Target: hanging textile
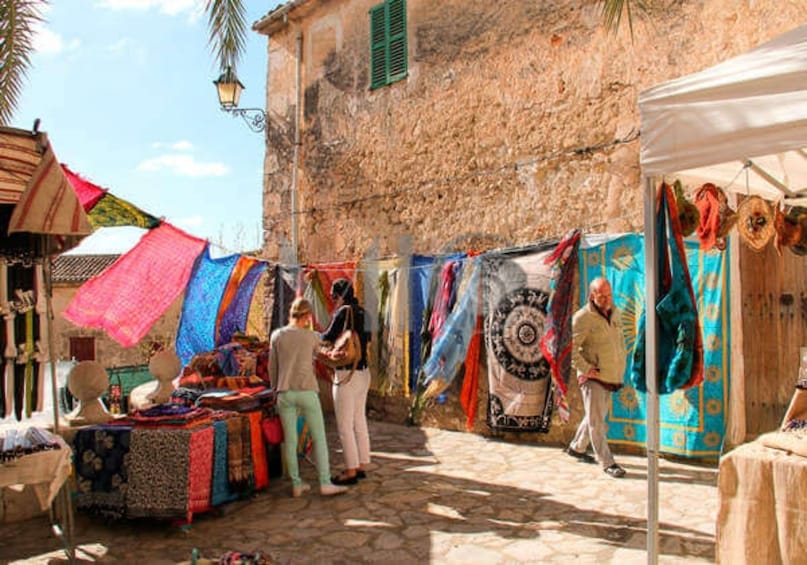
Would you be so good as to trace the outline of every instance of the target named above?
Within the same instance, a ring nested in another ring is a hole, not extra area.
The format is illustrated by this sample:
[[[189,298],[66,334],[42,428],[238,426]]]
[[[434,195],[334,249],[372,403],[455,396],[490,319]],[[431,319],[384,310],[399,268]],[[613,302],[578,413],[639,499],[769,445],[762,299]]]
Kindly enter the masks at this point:
[[[376,321],[371,325],[373,333],[371,340],[372,353],[369,357],[372,364],[372,373],[374,377],[371,388],[381,394],[402,393],[405,397],[409,397],[409,339],[408,306],[409,291],[408,286],[407,257],[364,262],[364,271],[373,275],[365,278],[367,311]]]
[[[233,338],[236,332],[247,333],[247,325],[249,310],[257,284],[267,267],[267,262],[257,261],[251,266],[239,285],[235,295],[222,316],[219,331],[220,344],[229,343]]]
[[[545,433],[549,431],[552,411],[552,387],[549,364],[541,352],[540,343],[544,330],[550,291],[551,269],[545,262],[555,248],[556,243],[542,243],[531,248],[490,253],[483,256],[482,269],[483,299],[485,311],[485,344],[487,353],[489,386],[488,425],[494,430],[530,431]]]
[[[74,190],[84,210],[87,211],[91,210],[96,203],[100,200],[107,191],[92,183],[84,179],[80,176],[72,171],[65,165],[61,163],[61,168]]]
[[[316,268],[305,268],[304,275],[305,287],[302,295],[311,303],[314,314],[314,330],[320,332],[328,328],[331,320],[330,313],[332,309],[332,301],[329,295],[329,289],[324,288],[325,278],[320,274]]]
[[[266,264],[256,283],[256,287],[249,306],[246,327],[246,333],[250,336],[256,336],[259,341],[268,341],[267,326],[265,318],[265,305],[267,281],[269,281],[269,273],[273,270]]]
[[[572,322],[575,286],[575,276],[578,266],[578,256],[581,234],[580,230],[573,230],[564,236],[554,253],[547,257],[547,264],[552,265],[552,275],[551,292],[544,332],[540,344],[544,358],[549,362],[556,391],[556,404],[561,421],[569,421],[570,410],[566,399],[568,384],[572,370],[571,363],[572,335]]]
[[[657,389],[659,394],[667,394],[677,389],[684,389],[701,383],[703,379],[703,346],[696,302],[686,259],[676,207],[671,188],[663,183],[658,191],[657,204],[657,230],[656,239],[659,247],[657,273],[658,296],[656,308],[658,325],[657,348]],[[644,314],[639,319],[631,378],[633,386],[642,392],[646,391]]]
[[[687,261],[695,289],[704,342],[704,381],[701,385],[659,397],[660,452],[689,457],[719,457],[722,451],[726,425],[730,367],[731,335],[729,305],[729,253],[704,252],[697,241],[685,241]],[[588,287],[593,278],[606,276],[612,285],[615,304],[623,314],[622,320],[628,352],[635,346],[638,319],[643,310],[645,285],[644,272],[644,244],[642,235],[629,234],[604,242],[584,242],[581,246],[579,262],[580,276],[580,302],[587,300]],[[625,386],[613,396],[608,416],[608,441],[643,448],[646,444],[646,396],[632,386],[629,376],[632,370],[633,356],[628,354]]]
[[[415,255],[411,257],[409,284],[410,292],[409,309],[410,329],[409,352],[410,366],[408,390],[415,390],[417,385],[417,378],[421,365],[421,352],[422,348],[421,335],[423,324],[424,311],[429,300],[429,292],[435,257]]]
[[[356,261],[343,261],[345,262],[327,263],[320,263],[312,265],[320,281],[321,286],[325,293],[325,298],[327,302],[328,311],[333,312],[333,301],[330,295],[330,289],[333,282],[340,278],[348,279],[353,285],[356,297],[363,306],[363,298],[359,292],[362,287],[363,279],[356,269]]]
[[[176,352],[184,368],[196,354],[212,350],[216,347],[215,338],[216,318],[218,314],[220,301],[235,264],[240,256],[236,254],[214,259],[210,257],[210,248],[209,243],[196,260],[186,289],[176,337]]]
[[[296,298],[297,284],[297,274],[299,271],[299,267],[279,265],[275,265],[273,275],[272,307],[270,327],[270,331],[285,326],[288,321],[289,311],[292,301]]]
[[[478,313],[473,335],[469,344],[465,362],[464,376],[460,393],[460,402],[466,415],[466,428],[468,431],[472,430],[476,415],[478,403],[479,374],[480,366],[480,357],[483,328],[483,319],[480,308]],[[481,287],[477,292],[481,303]]]
[[[428,328],[432,341],[432,346],[440,335],[444,324],[453,306],[453,299],[456,294],[455,289],[455,285],[459,272],[462,267],[462,262],[457,260],[451,260],[444,263],[441,269],[437,292],[434,298],[432,310]]]
[[[231,272],[223,293],[221,297],[215,322],[215,342],[217,346],[229,342],[229,339],[224,341],[221,336],[221,324],[224,314],[230,306],[234,299],[242,282],[252,267],[257,263],[257,259],[241,255],[243,256],[239,256]]]
[[[147,229],[152,229],[161,223],[159,219],[147,213],[130,203],[107,192],[102,196],[90,210],[88,214],[89,221],[95,229],[102,227],[131,226]]]
[[[78,326],[101,328],[125,348],[135,345],[165,312],[186,287],[195,260],[205,247],[205,241],[187,234],[167,223],[162,224],[146,233],[135,247],[120,258],[100,275],[93,278],[80,287],[73,299],[64,311],[63,316]]]
[[[466,259],[467,282],[461,299],[442,324],[427,361],[423,366],[422,378],[419,379],[415,403],[421,409],[427,400],[435,397],[445,391],[455,378],[464,364],[470,343],[473,337],[479,310],[478,292],[481,268],[481,257]],[[448,263],[447,267],[457,273],[455,265]]]

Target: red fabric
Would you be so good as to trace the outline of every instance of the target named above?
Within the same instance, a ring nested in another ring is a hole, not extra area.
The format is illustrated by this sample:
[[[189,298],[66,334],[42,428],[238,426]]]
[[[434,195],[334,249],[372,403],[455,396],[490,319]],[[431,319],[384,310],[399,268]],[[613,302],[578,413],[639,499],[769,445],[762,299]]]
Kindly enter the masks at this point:
[[[338,263],[324,263],[309,265],[305,270],[305,275],[317,276],[320,284],[325,293],[325,298],[329,312],[333,312],[333,302],[330,296],[330,291],[332,283],[339,278],[344,278],[350,280],[354,285],[354,289],[358,299],[358,287],[354,279],[356,272],[356,261],[347,261]],[[303,284],[299,288],[304,288]]]
[[[483,328],[482,317],[478,316],[474,333],[469,343],[465,361],[465,373],[460,396],[460,401],[466,416],[466,429],[471,430],[475,419],[478,402],[478,391],[480,360],[481,338]]]
[[[107,191],[92,183],[82,178],[77,174],[72,171],[65,165],[61,164],[62,170],[75,191],[84,210],[88,212],[104,195]]]
[[[261,425],[264,438],[270,445],[279,445],[283,443],[284,439],[282,424],[280,418],[277,416],[272,416],[262,420]]]
[[[102,273],[81,286],[73,299],[63,313],[64,317],[77,325],[102,329],[124,347],[130,347],[138,343],[186,287],[195,259],[203,250],[206,244],[204,240],[191,236],[167,223],[163,223],[145,234],[137,245]]]
[[[268,465],[261,423],[262,419],[262,411],[254,411],[244,415],[248,416],[250,424],[250,432],[251,450],[254,474],[255,486],[255,490],[266,488],[269,484]]]
[[[188,510],[187,521],[191,521],[193,513],[203,512],[210,508],[214,450],[214,427],[211,425],[194,432],[191,436],[189,444],[189,475],[188,498]]]

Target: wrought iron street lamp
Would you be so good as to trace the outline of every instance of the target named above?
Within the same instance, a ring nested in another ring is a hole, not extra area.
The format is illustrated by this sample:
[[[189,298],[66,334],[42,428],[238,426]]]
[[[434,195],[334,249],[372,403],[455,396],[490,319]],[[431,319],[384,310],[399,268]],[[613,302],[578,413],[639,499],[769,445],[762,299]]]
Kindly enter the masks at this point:
[[[246,87],[238,80],[235,73],[229,67],[213,82],[216,86],[220,105],[222,110],[236,116],[241,117],[254,132],[263,132],[266,128],[266,113],[261,108],[237,108],[242,90]]]

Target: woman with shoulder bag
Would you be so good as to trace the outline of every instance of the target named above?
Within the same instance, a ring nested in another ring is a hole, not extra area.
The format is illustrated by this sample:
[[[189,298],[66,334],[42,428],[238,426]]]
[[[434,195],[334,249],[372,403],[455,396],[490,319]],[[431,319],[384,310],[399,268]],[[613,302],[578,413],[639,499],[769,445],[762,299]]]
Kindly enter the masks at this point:
[[[322,336],[323,341],[334,343],[341,333],[347,328],[359,334],[361,346],[361,357],[355,366],[336,367],[332,388],[337,426],[343,451],[345,469],[337,476],[331,478],[332,482],[337,485],[355,484],[366,476],[365,466],[370,463],[370,442],[366,414],[366,403],[370,382],[370,375],[367,362],[367,348],[370,334],[365,328],[366,313],[356,299],[353,287],[349,280],[341,278],[333,282],[331,289],[331,296],[335,303],[334,314],[330,325]]]

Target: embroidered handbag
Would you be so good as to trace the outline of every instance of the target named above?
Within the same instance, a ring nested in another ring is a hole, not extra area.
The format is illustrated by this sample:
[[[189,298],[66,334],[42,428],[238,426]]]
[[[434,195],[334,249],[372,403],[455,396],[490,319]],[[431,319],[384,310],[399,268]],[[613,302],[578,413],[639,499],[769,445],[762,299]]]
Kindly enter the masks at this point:
[[[703,346],[695,299],[687,266],[672,191],[665,183],[659,190],[659,218],[657,228],[657,236],[660,248],[658,270],[660,295],[656,307],[658,326],[657,353],[657,389],[659,394],[667,394],[679,389],[685,389],[700,384],[703,379]],[[647,392],[645,361],[645,317],[643,312],[639,322],[631,376],[632,385],[641,392]]]

